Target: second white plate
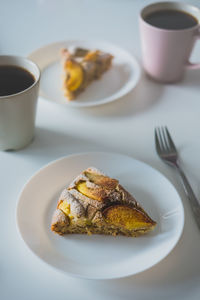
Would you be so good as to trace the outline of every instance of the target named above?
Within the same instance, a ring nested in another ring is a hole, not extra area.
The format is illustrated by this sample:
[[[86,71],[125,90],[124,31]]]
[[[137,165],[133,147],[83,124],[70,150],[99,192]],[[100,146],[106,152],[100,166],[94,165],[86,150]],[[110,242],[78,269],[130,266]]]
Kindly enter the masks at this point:
[[[118,154],[106,153],[86,153],[66,157],[51,163],[36,173],[25,186],[20,196],[17,209],[17,221],[20,232],[25,242],[28,246],[37,256],[50,265],[68,274],[84,278],[99,279],[118,278],[138,273],[151,267],[166,257],[175,246],[181,235],[184,223],[184,213],[181,200],[177,192],[171,183],[160,173],[151,167],[130,157]],[[84,235],[66,235],[61,237],[51,232],[50,227],[52,214],[56,207],[58,197],[64,187],[68,185],[76,175],[89,166],[94,166],[101,169],[110,176],[119,179],[120,183],[138,200],[147,212],[157,223],[155,230],[149,234],[136,238],[118,237],[94,235],[90,236]]]
[[[35,51],[29,55],[29,58],[37,64],[41,70],[40,95],[45,98],[51,101],[67,105],[71,107],[85,107],[101,105],[118,99],[130,92],[136,85],[139,80],[141,72],[140,67],[136,59],[129,53],[127,51],[107,42],[95,41],[68,40],[48,45]],[[60,48],[73,48],[75,47],[80,47],[88,49],[99,49],[108,52],[114,56],[112,68],[103,75],[101,79],[95,81],[82,93],[73,101],[69,101],[63,96],[62,85],[62,68],[60,60]]]

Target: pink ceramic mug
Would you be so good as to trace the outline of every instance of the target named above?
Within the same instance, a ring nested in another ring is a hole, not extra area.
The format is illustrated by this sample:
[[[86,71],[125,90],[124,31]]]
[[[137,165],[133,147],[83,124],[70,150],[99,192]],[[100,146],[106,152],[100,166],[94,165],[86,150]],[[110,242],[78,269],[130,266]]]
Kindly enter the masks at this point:
[[[192,64],[189,60],[189,58],[196,40],[200,38],[200,9],[191,5],[179,2],[161,2],[159,3],[155,3],[145,7],[141,12],[140,17],[140,27],[143,62],[144,68],[149,75],[155,79],[162,82],[175,82],[181,80],[185,69],[195,69],[200,68],[200,64]],[[170,30],[157,27],[151,25],[145,21],[146,16],[154,12],[162,10],[172,10],[170,9],[186,12],[193,16],[199,22],[191,28],[183,29],[172,29]]]

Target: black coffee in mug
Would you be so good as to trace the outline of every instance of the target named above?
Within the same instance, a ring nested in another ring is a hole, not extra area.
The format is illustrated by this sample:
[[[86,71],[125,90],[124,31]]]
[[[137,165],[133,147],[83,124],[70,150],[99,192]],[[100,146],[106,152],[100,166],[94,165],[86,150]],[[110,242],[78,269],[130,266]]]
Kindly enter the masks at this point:
[[[144,18],[147,23],[154,26],[162,29],[173,30],[178,30],[185,29],[193,27],[198,24],[198,20],[195,17],[188,13],[183,11],[170,9],[164,9],[156,11],[150,13]]]
[[[1,65],[0,68],[0,96],[5,96],[15,94],[25,90],[31,86],[35,81],[34,77],[30,72],[23,68],[17,66],[11,65]]]

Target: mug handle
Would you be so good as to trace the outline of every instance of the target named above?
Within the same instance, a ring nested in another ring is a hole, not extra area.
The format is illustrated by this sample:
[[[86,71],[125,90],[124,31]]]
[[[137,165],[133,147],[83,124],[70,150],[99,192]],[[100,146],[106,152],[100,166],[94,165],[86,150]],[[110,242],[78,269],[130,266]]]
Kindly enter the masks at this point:
[[[196,69],[200,69],[200,63],[191,63],[189,60],[186,64],[186,68],[194,70]],[[200,28],[194,38],[195,40],[194,46],[196,42],[198,40],[200,40]]]

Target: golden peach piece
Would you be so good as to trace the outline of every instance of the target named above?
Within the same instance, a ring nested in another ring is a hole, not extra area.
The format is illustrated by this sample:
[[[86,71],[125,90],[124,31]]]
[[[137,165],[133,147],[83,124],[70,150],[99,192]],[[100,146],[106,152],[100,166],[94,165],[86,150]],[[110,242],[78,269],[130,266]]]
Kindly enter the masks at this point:
[[[66,200],[62,201],[64,200],[61,200],[59,205],[58,206],[59,209],[63,211],[66,215],[69,215],[70,213],[70,204],[68,204]]]
[[[66,85],[68,90],[70,91],[74,91],[78,89],[81,85],[83,81],[83,71],[81,65],[72,59],[70,59],[66,61],[66,63],[65,67],[67,71]]]
[[[104,187],[106,189],[115,189],[118,184],[118,181],[115,179],[109,178],[109,177],[98,174],[97,174],[93,172],[86,171],[84,174],[88,177],[89,180],[97,185]]]
[[[124,205],[116,205],[108,207],[104,210],[103,215],[107,223],[114,225],[118,227],[121,227],[127,230],[137,230],[137,229],[154,227],[157,224],[152,220],[144,213],[134,208]]]
[[[88,197],[98,201],[103,201],[106,196],[106,194],[104,190],[100,187],[96,188],[91,188],[87,187],[86,182],[79,182],[76,187],[79,192]]]

